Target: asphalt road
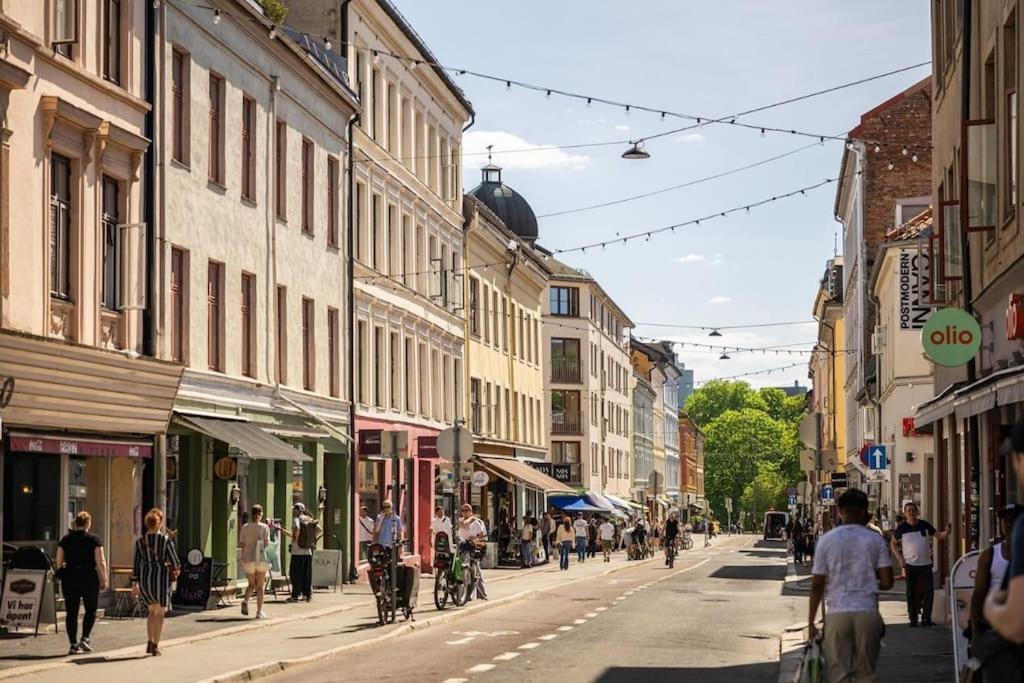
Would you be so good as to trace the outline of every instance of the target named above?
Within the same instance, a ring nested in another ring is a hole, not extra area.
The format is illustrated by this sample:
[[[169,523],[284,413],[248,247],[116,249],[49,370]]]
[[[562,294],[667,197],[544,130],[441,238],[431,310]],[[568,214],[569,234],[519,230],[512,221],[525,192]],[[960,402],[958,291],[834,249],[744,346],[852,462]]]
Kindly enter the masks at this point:
[[[787,595],[783,589],[786,567],[783,546],[749,537],[719,540],[714,548],[683,554],[672,571],[660,563],[649,563],[605,577],[575,583],[392,640],[370,645],[279,674],[274,680],[311,682],[344,679],[360,681],[435,681],[439,683],[552,681],[567,682],[712,681],[776,681],[778,674],[779,633],[802,617],[807,597]]]

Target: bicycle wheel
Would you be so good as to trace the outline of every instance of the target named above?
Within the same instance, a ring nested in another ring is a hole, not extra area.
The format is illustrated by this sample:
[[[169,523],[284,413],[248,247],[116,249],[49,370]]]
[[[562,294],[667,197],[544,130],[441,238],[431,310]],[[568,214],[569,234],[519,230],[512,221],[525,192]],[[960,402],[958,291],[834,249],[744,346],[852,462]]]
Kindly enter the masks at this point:
[[[670,546],[668,550],[668,565],[670,569],[674,567],[674,563],[676,552],[674,546]]]
[[[383,592],[379,592],[376,596],[376,604],[378,616],[378,621],[379,625],[384,625],[386,617],[384,603],[384,596]]]
[[[439,570],[435,579],[434,592],[434,602],[438,610],[444,610],[448,602],[450,590],[447,577],[447,573],[443,570]]]

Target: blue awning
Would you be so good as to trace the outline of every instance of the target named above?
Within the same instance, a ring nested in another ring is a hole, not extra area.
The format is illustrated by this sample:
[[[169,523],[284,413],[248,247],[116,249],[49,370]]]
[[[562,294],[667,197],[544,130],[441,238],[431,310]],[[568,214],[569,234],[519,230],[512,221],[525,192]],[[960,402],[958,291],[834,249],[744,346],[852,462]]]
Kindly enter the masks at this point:
[[[549,496],[548,501],[549,505],[560,510],[571,512],[604,512],[604,510],[591,504],[584,496]]]

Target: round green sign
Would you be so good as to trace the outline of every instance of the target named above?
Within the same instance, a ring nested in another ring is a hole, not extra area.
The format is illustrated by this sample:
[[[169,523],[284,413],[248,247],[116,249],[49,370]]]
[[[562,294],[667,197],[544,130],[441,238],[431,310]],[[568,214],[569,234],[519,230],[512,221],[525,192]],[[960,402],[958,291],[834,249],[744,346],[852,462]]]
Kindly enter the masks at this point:
[[[922,330],[922,342],[926,356],[935,363],[947,367],[957,367],[965,364],[976,354],[980,347],[982,338],[981,328],[975,318],[963,310],[954,308],[946,308],[935,311],[927,320]]]

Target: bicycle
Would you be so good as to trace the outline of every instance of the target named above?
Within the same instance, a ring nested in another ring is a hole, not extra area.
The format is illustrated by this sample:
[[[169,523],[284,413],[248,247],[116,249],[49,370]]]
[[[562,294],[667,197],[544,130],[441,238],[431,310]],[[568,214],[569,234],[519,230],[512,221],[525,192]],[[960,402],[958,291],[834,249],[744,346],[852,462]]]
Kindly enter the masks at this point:
[[[666,539],[665,551],[666,553],[666,563],[670,569],[674,567],[674,561],[677,553],[676,540],[674,539]]]
[[[392,589],[391,568],[391,549],[375,542],[369,547],[367,556],[370,567],[368,578],[376,603],[379,624],[394,623],[396,619],[397,603],[397,597]]]
[[[456,575],[454,558],[450,550],[450,546],[447,534],[440,531],[435,538],[435,547],[434,552],[435,558],[433,566],[436,570],[434,590],[434,603],[438,610],[444,610],[450,598],[454,605],[459,606],[465,603],[460,600],[459,589],[460,580]]]
[[[693,545],[692,537],[689,531],[684,532],[681,545],[683,550],[688,550],[692,549]]]
[[[461,574],[456,585],[456,596],[455,605],[462,606],[472,600],[477,586],[477,581],[481,574],[480,560],[483,556],[485,549],[477,546],[470,542],[463,542],[459,549],[460,554]]]

